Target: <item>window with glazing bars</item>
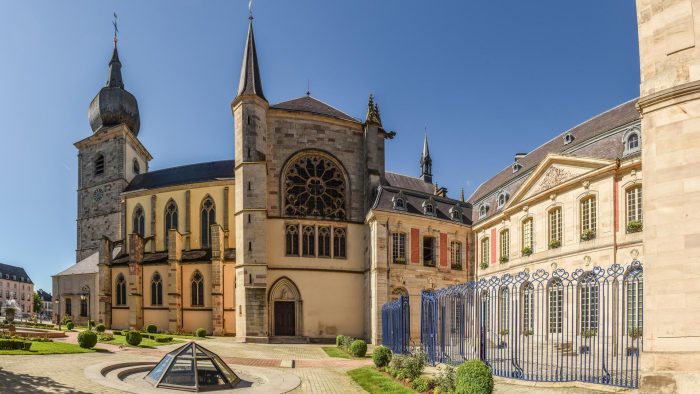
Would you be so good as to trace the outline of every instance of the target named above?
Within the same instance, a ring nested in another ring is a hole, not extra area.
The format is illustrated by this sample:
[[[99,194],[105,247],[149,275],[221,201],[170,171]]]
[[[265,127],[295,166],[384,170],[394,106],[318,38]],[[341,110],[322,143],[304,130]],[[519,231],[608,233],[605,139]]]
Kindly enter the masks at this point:
[[[481,263],[483,263],[488,264],[490,251],[489,250],[490,245],[488,236],[486,237],[481,240]]]
[[[525,282],[522,286],[522,312],[523,334],[528,335],[530,334],[534,327],[534,318],[533,314],[534,312],[534,288],[531,282]]]
[[[392,244],[393,258],[393,262],[402,264],[406,263],[406,233],[393,233],[392,238],[393,246]]]
[[[626,280],[627,292],[627,329],[630,330],[636,329],[641,331],[643,320],[643,286],[642,273],[641,272],[630,274],[628,278],[630,277],[634,278]]]
[[[556,241],[561,242],[562,238],[562,212],[561,208],[555,208],[549,211],[549,242]]]
[[[461,242],[457,241],[451,241],[451,265],[454,267],[461,267],[462,265],[462,246]]]
[[[523,248],[528,248],[533,249],[533,218],[528,218],[523,222],[522,227],[522,242]]]
[[[581,280],[580,287],[580,308],[581,332],[584,336],[588,330],[596,330],[598,322],[598,293],[599,287],[594,274],[588,274]]]
[[[509,299],[509,293],[508,288],[501,288],[499,292],[499,329],[501,334],[505,334],[504,330],[508,330],[509,326],[509,317],[508,313]]]
[[[590,197],[585,199],[581,203],[581,227],[582,233],[589,231],[595,234],[596,230],[596,197]]]
[[[435,258],[435,237],[423,237],[423,265],[432,267],[436,265]]]
[[[642,221],[642,190],[641,186],[637,186],[627,190],[626,194],[627,198],[627,223],[634,221]]]
[[[561,280],[555,277],[550,283],[548,291],[549,305],[549,333],[562,333],[563,306],[563,286]]]
[[[509,230],[503,230],[500,234],[500,257],[504,258],[508,258],[509,256]]]

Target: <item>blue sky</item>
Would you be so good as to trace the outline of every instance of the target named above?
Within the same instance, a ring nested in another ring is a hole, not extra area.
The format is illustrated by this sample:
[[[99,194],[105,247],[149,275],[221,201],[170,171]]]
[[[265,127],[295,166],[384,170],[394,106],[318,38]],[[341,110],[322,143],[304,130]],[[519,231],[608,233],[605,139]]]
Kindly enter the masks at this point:
[[[386,162],[388,170],[416,176],[424,129],[427,125],[436,181],[456,197],[463,186],[467,196],[483,181],[512,162],[514,152],[530,151],[558,133],[639,94],[639,60],[634,2],[621,0],[451,1],[362,0],[346,1],[301,0],[254,2],[256,39],[265,93],[271,104],[304,95],[309,79],[312,95],[356,117],[363,117],[369,92],[376,94],[385,127],[398,133],[387,145]],[[38,287],[50,290],[50,276],[73,264],[76,239],[77,152],[73,143],[90,135],[86,108],[105,80],[112,43],[112,12],[119,13],[120,49],[125,85],[139,100],[142,125],[139,137],[154,157],[151,170],[189,163],[233,158],[233,121],[229,107],[236,91],[247,22],[247,1],[44,1],[4,1],[0,6],[0,169],[3,178],[0,196],[0,262],[24,266]]]

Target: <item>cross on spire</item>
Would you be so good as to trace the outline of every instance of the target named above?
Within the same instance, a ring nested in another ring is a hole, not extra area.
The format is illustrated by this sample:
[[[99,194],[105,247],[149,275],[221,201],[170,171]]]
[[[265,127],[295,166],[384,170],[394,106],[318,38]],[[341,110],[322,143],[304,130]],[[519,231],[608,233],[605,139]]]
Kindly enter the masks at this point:
[[[113,22],[114,30],[114,39],[113,37],[115,47],[116,47],[118,40],[118,32],[119,34],[118,25],[118,16],[115,11],[113,14],[114,18],[112,24]]]

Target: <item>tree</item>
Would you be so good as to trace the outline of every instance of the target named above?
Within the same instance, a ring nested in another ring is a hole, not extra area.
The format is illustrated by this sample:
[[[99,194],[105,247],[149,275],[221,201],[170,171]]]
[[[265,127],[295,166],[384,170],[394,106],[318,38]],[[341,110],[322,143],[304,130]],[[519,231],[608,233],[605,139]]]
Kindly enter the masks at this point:
[[[33,308],[35,313],[40,313],[42,309],[42,298],[38,293],[34,293],[33,298]]]

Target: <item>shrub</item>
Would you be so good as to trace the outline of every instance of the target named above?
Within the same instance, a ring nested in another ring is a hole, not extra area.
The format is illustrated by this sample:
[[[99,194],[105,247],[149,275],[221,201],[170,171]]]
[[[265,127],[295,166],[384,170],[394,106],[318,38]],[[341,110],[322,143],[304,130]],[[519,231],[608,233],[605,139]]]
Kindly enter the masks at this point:
[[[488,394],[492,393],[494,384],[492,374],[490,368],[485,364],[478,360],[469,360],[458,367],[456,371],[455,394]]]
[[[422,351],[417,351],[407,356],[403,362],[402,368],[399,371],[399,375],[403,375],[403,377],[413,380],[421,374],[425,366],[427,359],[425,355]]]
[[[99,333],[103,333],[104,332],[106,328],[104,324],[98,324],[96,327],[96,331]]]
[[[150,333],[156,333],[157,331],[157,326],[153,324],[149,324],[146,329],[147,332]]]
[[[154,340],[159,343],[164,343],[171,342],[173,339],[173,337],[169,336],[159,336],[154,339]]]
[[[195,332],[195,334],[197,337],[204,338],[206,337],[206,330],[203,328],[198,328]]]
[[[426,392],[431,389],[431,382],[428,378],[422,377],[418,376],[420,377],[415,378],[411,384],[411,389],[421,393]]]
[[[128,331],[126,335],[126,342],[131,345],[133,346],[137,346],[141,343],[142,339],[142,337],[140,333],[136,331]]]
[[[349,353],[355,357],[363,357],[366,355],[367,349],[367,345],[365,341],[363,340],[359,340],[359,339],[352,342],[349,348]]]
[[[27,350],[27,351],[31,349],[32,341],[26,341],[18,339],[0,339],[0,350]]]
[[[340,335],[336,336],[336,346],[340,348],[343,342],[343,335]]]
[[[123,332],[118,330],[113,330],[113,335],[119,335],[119,336],[123,335]]]
[[[641,221],[635,220],[633,220],[628,222],[626,229],[627,233],[634,233],[642,231],[643,227],[643,225]]]
[[[445,367],[440,369],[437,375],[435,382],[435,392],[439,391],[441,393],[454,393],[455,389],[455,368],[450,365],[445,365]]]
[[[393,354],[389,363],[389,373],[395,376],[397,376],[396,375],[400,369],[402,369],[407,356],[400,354]]]
[[[392,358],[392,353],[390,349],[384,346],[379,346],[374,349],[372,356],[373,361],[376,367],[380,368],[388,365]]]
[[[95,321],[91,320],[88,320],[88,329],[92,329],[91,328],[95,327]]]
[[[349,348],[352,343],[354,340],[354,338],[347,336],[343,336],[342,346],[341,346],[344,350],[349,351]]]
[[[112,341],[114,338],[113,334],[105,333],[98,336],[100,342],[101,341]]]
[[[73,322],[72,321],[68,321],[66,324],[66,328],[69,330],[73,330],[74,326],[75,326]]]
[[[91,331],[86,330],[79,333],[78,336],[78,343],[80,347],[88,349],[92,348],[96,345],[97,341],[97,334]]]

